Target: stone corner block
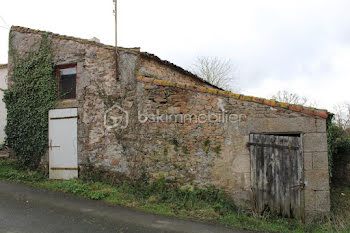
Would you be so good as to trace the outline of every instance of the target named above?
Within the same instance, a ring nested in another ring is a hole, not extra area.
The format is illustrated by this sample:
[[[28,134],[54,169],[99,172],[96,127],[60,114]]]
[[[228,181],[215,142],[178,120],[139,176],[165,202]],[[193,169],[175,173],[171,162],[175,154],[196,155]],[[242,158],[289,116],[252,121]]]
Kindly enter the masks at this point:
[[[305,211],[312,211],[316,209],[316,191],[310,189],[306,189],[304,192],[305,198]]]
[[[316,211],[319,212],[324,212],[329,213],[330,211],[330,191],[316,191]]]
[[[320,133],[324,132],[323,133],[327,131],[326,123],[326,119],[316,119],[316,126],[317,132],[322,132]]]
[[[305,179],[306,189],[309,189],[321,191],[329,191],[329,173],[328,169],[326,170],[313,170],[305,171]]]
[[[327,137],[326,133],[307,133],[303,135],[303,144],[304,152],[322,152],[327,151],[328,147],[327,142]]]
[[[312,163],[313,169],[328,169],[328,152],[314,152],[313,155],[312,159]]]
[[[232,172],[235,173],[250,173],[250,155],[248,154],[237,154],[233,160],[232,165]]]
[[[329,217],[330,212],[321,212],[314,210],[310,211],[306,211],[305,209],[305,223],[310,223],[314,221],[312,220],[318,219],[322,219],[324,217]]]
[[[304,153],[304,170],[312,170],[313,168],[313,153],[309,152],[305,152],[307,153]]]

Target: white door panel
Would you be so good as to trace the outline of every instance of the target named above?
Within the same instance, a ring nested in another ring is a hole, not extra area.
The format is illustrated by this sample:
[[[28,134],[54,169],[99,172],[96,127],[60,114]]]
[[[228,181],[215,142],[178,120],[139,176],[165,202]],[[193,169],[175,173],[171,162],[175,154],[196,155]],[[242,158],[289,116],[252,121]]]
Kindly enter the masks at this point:
[[[49,111],[49,117],[52,118],[69,117],[76,117],[77,115],[77,108],[66,108],[64,109],[53,109]]]
[[[49,115],[49,159],[50,179],[71,179],[78,176],[77,149],[77,111],[76,107],[71,109],[58,109],[50,110]]]

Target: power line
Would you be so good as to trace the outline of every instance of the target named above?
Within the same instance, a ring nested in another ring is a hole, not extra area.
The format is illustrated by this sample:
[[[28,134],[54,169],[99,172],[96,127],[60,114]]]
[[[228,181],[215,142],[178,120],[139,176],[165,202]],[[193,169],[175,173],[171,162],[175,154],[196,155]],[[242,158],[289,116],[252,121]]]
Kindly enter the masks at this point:
[[[4,25],[1,26],[0,24],[0,26],[1,28],[8,29],[9,31],[10,27],[9,26],[3,17],[0,15],[0,19],[2,20]]]

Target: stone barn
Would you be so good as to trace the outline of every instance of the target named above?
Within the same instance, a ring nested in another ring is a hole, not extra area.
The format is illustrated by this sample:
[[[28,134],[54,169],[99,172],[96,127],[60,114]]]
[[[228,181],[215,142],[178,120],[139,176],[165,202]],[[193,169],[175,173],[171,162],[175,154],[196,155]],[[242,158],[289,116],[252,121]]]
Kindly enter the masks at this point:
[[[330,210],[330,199],[326,129],[327,111],[297,106],[265,99],[226,92],[210,84],[191,73],[154,55],[142,52],[137,48],[118,48],[118,60],[119,72],[116,76],[114,47],[87,40],[76,38],[20,27],[12,27],[10,33],[10,45],[20,52],[25,52],[46,33],[55,48],[54,61],[57,71],[57,81],[60,102],[49,114],[49,146],[47,155],[43,162],[47,164],[51,178],[68,179],[79,176],[79,170],[88,163],[114,172],[122,173],[131,178],[136,178],[146,174],[151,180],[163,178],[181,185],[203,186],[214,185],[218,188],[224,188],[234,199],[238,205],[255,208],[261,211],[269,209],[285,216],[303,219],[321,215],[328,215]],[[13,60],[9,55],[9,71]]]

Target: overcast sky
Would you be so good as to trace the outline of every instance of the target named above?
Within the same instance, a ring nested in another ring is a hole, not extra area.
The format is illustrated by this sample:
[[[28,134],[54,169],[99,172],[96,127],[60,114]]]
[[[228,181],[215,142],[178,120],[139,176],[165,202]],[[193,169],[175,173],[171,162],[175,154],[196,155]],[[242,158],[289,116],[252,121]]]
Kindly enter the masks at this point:
[[[239,68],[239,83],[242,93],[262,97],[268,97],[279,90],[288,90],[318,101],[319,107],[331,109],[334,104],[350,100],[350,0],[210,0],[179,0],[175,1],[155,0],[118,0],[118,34],[119,46],[128,47],[141,47],[141,51],[147,51],[187,69],[197,56],[215,56],[225,59],[231,59]],[[90,39],[96,36],[103,43],[114,45],[114,21],[112,0],[49,0],[2,0],[0,4],[0,15],[8,25],[15,25],[50,31],[61,34]],[[8,30],[0,27],[0,63],[7,63],[8,37]],[[0,17],[0,26],[7,26]]]

